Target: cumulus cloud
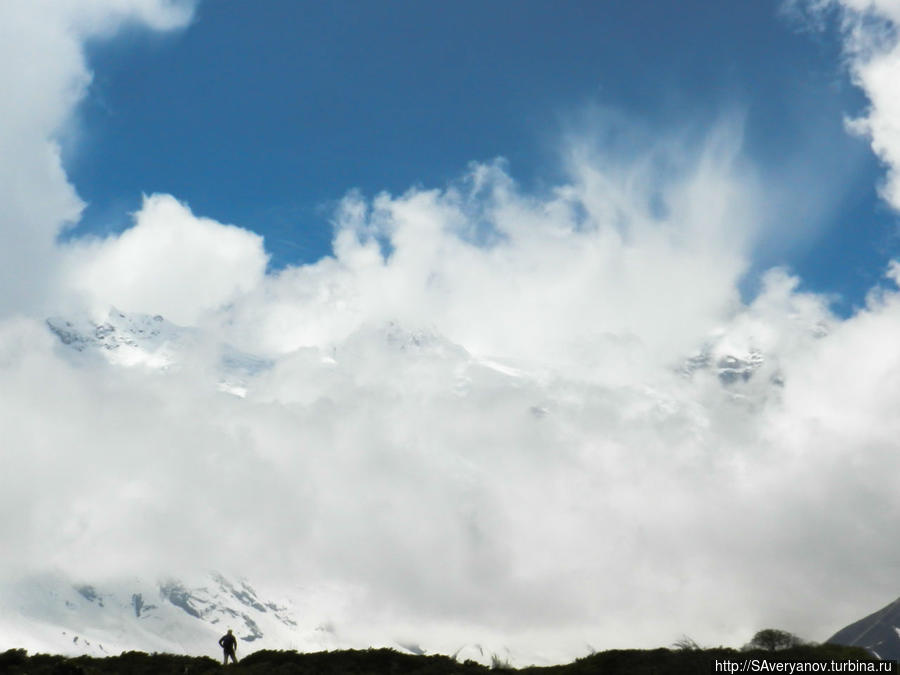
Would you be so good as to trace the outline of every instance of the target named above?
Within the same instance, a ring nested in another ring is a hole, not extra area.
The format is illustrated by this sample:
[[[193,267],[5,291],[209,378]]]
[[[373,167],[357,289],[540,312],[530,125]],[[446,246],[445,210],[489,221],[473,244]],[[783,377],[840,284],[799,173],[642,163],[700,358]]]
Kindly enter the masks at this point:
[[[521,193],[501,163],[473,165],[461,180],[443,190],[413,190],[398,196],[382,194],[368,201],[355,194],[347,196],[336,213],[334,255],[316,264],[282,271],[235,305],[236,326],[253,326],[253,334],[232,336],[250,350],[277,354],[341,339],[363,324],[397,320],[409,326],[433,328],[475,353],[531,360],[613,380],[618,371],[672,363],[701,341],[710,322],[738,302],[736,283],[745,270],[744,243],[754,235],[752,195],[738,179],[734,148],[722,148],[720,134],[712,133],[708,142],[676,171],[662,175],[642,175],[641,160],[594,157],[573,149],[570,182],[539,196]]]
[[[111,305],[137,312],[160,313],[178,323],[195,325],[208,313],[215,311],[241,294],[257,286],[264,275],[267,262],[262,237],[241,228],[220,224],[210,219],[195,217],[187,206],[166,195],[146,196],[133,226],[122,233],[103,240],[77,240],[66,248],[64,286],[85,299],[93,311],[105,310]]]
[[[201,217],[170,195],[147,196],[130,229],[106,239],[53,244],[56,233],[81,207],[60,166],[53,134],[80,96],[89,76],[80,54],[81,39],[111,30],[128,16],[165,29],[187,20],[185,6],[135,1],[123,15],[120,3],[90,3],[87,15],[63,8],[44,25],[20,4],[1,9],[48,50],[40,87],[11,67],[0,72],[24,94],[7,102],[13,114],[0,127],[1,157],[23,159],[22,173],[4,158],[0,195],[13,206],[0,219],[7,293],[0,323],[0,412],[5,470],[0,475],[0,507],[16,516],[1,521],[4,578],[51,566],[83,579],[179,574],[214,568],[279,585],[338,588],[346,600],[337,627],[362,645],[408,636],[432,651],[490,637],[531,654],[535,643],[561,661],[593,646],[658,646],[687,632],[700,641],[739,644],[764,625],[777,625],[817,640],[895,595],[897,542],[888,536],[900,504],[888,477],[897,467],[900,306],[897,265],[861,312],[842,320],[785,269],[767,272],[756,297],[744,303],[737,289],[758,237],[764,187],[742,167],[739,131],[730,122],[710,130],[704,142],[684,145],[666,137],[626,156],[595,140],[573,139],[568,146],[568,178],[538,194],[520,188],[503,162],[474,164],[452,185],[370,197],[350,192],[335,212],[333,256],[267,274],[263,241],[252,232]],[[43,305],[74,313],[112,305],[201,327],[181,361],[166,369],[118,367],[61,344],[43,324]],[[218,390],[212,355],[224,342],[272,361],[249,378],[245,399]],[[25,42],[0,40],[1,48],[24,54]]]
[[[0,130],[0,186],[0,285],[5,289],[0,300],[0,315],[30,310],[46,301],[56,283],[57,253],[53,243],[61,228],[76,221],[83,206],[63,171],[57,135],[91,82],[82,47],[86,39],[109,34],[125,22],[140,22],[155,28],[173,28],[184,24],[190,17],[190,4],[159,0],[91,0],[87,2],[4,2],[0,8],[0,87],[4,92]]]

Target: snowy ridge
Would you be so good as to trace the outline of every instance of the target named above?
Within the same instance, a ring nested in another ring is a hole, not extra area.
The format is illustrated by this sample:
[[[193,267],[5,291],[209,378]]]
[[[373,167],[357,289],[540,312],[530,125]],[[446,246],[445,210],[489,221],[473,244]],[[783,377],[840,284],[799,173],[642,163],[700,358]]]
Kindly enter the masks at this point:
[[[124,312],[112,307],[106,316],[95,319],[58,317],[48,318],[46,322],[50,330],[69,348],[86,355],[95,355],[116,366],[137,367],[160,371],[179,370],[187,364],[208,359],[211,353],[216,356],[211,366],[216,385],[220,390],[244,397],[251,380],[273,366],[271,360],[242,352],[227,344],[217,343],[198,329],[173,324],[160,315],[150,315]]]
[[[112,363],[129,366],[134,365],[144,365],[154,368],[164,369],[172,365],[178,352],[194,341],[195,337],[194,331],[176,326],[159,315],[154,316],[124,313],[112,307],[107,316],[99,320],[52,317],[47,320],[47,325],[60,339],[64,344],[79,352],[98,350]]]
[[[33,653],[84,654],[101,657],[132,650],[221,657],[217,641],[230,628],[238,639],[238,658],[261,649],[305,651],[309,652],[384,646],[413,654],[445,653],[461,662],[470,659],[486,665],[496,662],[517,662],[513,653],[503,646],[492,649],[484,644],[447,643],[435,651],[408,639],[385,639],[372,642],[360,638],[357,631],[341,622],[343,597],[332,589],[296,589],[291,597],[281,594],[277,597],[260,592],[245,579],[231,579],[214,572],[190,582],[173,579],[152,582],[137,578],[101,583],[79,583],[61,573],[34,575],[0,588],[0,651],[10,648],[24,648]]]
[[[212,370],[218,389],[244,397],[254,379],[271,371],[276,364],[273,360],[241,351],[228,344],[217,342],[197,328],[178,326],[161,316],[125,312],[112,307],[106,315],[98,318],[51,317],[46,320],[47,325],[65,347],[86,357],[98,357],[112,365],[120,367],[140,367],[151,371],[176,372],[195,362],[204,362],[213,356]],[[433,329],[411,329],[395,321],[365,324],[342,340],[320,352],[320,362],[326,365],[340,365],[365,379],[374,352],[393,361],[397,367],[458,370],[472,369],[504,378],[520,379],[528,376],[528,365],[508,364],[501,359],[476,356]]]
[[[335,647],[333,634],[297,619],[297,602],[289,598],[274,599],[259,593],[245,580],[231,580],[212,572],[198,583],[190,584],[172,579],[156,582],[134,579],[102,584],[78,583],[61,574],[48,574],[24,579],[0,591],[4,606],[20,613],[10,625],[3,625],[11,618],[9,611],[0,623],[3,634],[14,646],[66,654],[115,655],[124,650],[162,651],[193,654],[215,654],[217,639],[231,627],[239,640],[239,649],[247,653],[259,648],[282,649],[326,649]]]
[[[725,386],[743,382],[748,382],[765,364],[764,354],[758,349],[753,348],[744,353],[724,353],[712,346],[706,346],[700,352],[686,360],[680,371],[687,376],[691,376],[700,371],[706,371],[714,373],[721,383]]]

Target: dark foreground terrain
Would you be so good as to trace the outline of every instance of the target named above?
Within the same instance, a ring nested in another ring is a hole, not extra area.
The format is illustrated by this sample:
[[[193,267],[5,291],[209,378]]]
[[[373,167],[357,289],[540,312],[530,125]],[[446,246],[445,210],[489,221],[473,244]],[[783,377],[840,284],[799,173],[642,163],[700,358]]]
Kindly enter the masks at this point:
[[[470,661],[460,663],[447,656],[416,656],[385,649],[354,650],[311,653],[263,650],[249,655],[236,665],[223,666],[211,658],[137,652],[128,652],[105,658],[60,656],[39,654],[29,655],[23,650],[10,650],[0,654],[0,674],[55,675],[196,675],[208,673],[303,675],[479,675],[490,672],[512,672],[533,675],[583,675],[596,673],[606,675],[687,675],[715,673],[715,660],[735,662],[748,659],[766,660],[770,668],[758,672],[777,672],[774,662],[821,661],[871,661],[872,657],[860,648],[831,645],[795,647],[774,652],[761,650],[745,651],[724,648],[698,649],[617,650],[600,652],[561,666],[513,669],[497,663],[492,669]],[[858,669],[850,672],[866,672]]]

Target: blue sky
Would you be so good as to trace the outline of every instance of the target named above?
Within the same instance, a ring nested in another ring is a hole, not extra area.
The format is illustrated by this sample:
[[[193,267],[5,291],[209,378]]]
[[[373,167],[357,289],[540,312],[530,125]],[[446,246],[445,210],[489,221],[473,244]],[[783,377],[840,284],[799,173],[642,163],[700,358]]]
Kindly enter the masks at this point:
[[[842,120],[863,110],[867,99],[850,81],[834,16],[817,31],[775,1],[729,2],[651,0],[596,2],[362,2],[302,3],[267,0],[255,3],[226,0],[201,3],[187,29],[163,35],[128,30],[115,40],[93,43],[87,52],[95,78],[79,112],[83,143],[67,154],[67,174],[88,206],[76,233],[120,231],[130,224],[128,213],[139,209],[141,193],[167,192],[190,204],[195,212],[263,234],[273,267],[316,260],[330,252],[332,210],[337,200],[354,187],[369,197],[384,189],[396,195],[413,186],[442,187],[462,174],[469,162],[506,158],[510,174],[527,189],[539,191],[562,181],[559,141],[574,126],[588,126],[598,108],[633,119],[648,136],[687,129],[700,134],[724,114],[737,113],[744,119],[742,155],[766,176],[788,170],[820,188],[799,193],[781,212],[779,228],[809,232],[798,240],[757,249],[752,270],[741,286],[746,294],[754,293],[756,273],[775,264],[790,266],[811,290],[837,294],[836,307],[842,314],[859,305],[898,249],[894,215],[876,196],[880,167],[865,139],[849,136]]]

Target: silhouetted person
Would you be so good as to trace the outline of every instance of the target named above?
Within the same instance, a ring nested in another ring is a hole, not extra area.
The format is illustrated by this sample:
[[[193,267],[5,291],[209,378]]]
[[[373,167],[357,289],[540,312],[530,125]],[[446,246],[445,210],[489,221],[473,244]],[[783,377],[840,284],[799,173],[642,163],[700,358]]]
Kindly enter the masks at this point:
[[[237,663],[235,653],[237,641],[233,634],[231,629],[228,629],[227,634],[220,638],[219,645],[224,649],[224,656],[223,665],[227,665],[230,656],[232,663]]]

